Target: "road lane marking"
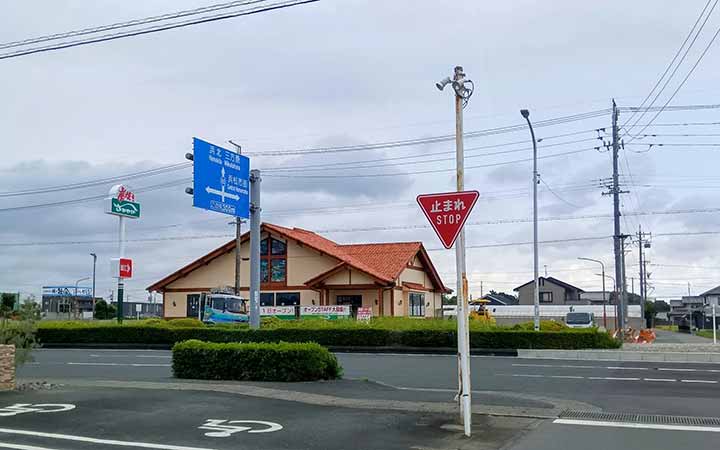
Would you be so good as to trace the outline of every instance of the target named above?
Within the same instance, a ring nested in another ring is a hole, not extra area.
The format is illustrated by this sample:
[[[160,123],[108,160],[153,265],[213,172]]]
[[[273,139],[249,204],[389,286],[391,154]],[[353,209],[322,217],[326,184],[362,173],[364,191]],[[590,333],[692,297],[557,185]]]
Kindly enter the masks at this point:
[[[111,355],[113,354],[108,355],[90,354],[89,357],[94,358],[151,358],[158,359],[156,358],[166,359],[170,359],[173,357],[170,355]]]
[[[718,382],[719,381],[709,380],[687,379],[682,379],[681,382],[688,383],[696,383],[713,384],[717,384]]]
[[[513,377],[520,377],[539,378],[544,378],[544,376],[543,375],[531,374],[512,374]]]
[[[671,379],[653,378],[643,378],[644,381],[655,382],[677,382],[677,380],[675,379]]]
[[[584,377],[582,376],[563,375],[562,375],[553,375],[555,376],[550,376],[550,378],[572,379],[584,379]]]
[[[641,378],[629,377],[604,377],[605,380],[624,381],[639,381],[640,379]]]
[[[18,444],[6,443],[0,442],[0,448],[5,448],[17,450],[56,450],[45,447],[41,447],[28,445]]]
[[[698,369],[686,368],[659,368],[656,370],[665,371],[673,371],[690,372],[694,372],[698,371]]]
[[[104,439],[73,435],[26,430],[4,428],[0,428],[0,433],[39,437],[62,440],[99,444],[130,447],[134,447],[163,450],[212,450],[214,449],[196,447],[180,446],[164,444],[159,444],[140,442]]]
[[[606,367],[606,369],[617,370],[649,370],[650,368],[636,367],[632,367],[612,366],[608,366],[610,367]]]
[[[720,427],[698,426],[675,425],[649,424],[626,422],[593,421],[589,420],[562,419],[556,419],[552,422],[555,424],[589,426],[627,428],[677,431],[715,432],[720,432]]]
[[[163,364],[133,363],[118,363],[96,362],[66,362],[67,365],[93,366],[115,366],[138,367],[171,367],[171,364]]]

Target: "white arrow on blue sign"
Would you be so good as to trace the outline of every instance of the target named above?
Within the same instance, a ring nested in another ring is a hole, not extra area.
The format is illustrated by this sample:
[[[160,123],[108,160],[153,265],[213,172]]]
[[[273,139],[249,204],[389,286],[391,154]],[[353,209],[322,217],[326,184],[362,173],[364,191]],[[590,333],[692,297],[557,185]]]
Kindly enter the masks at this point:
[[[194,181],[193,186],[193,206],[242,218],[249,218],[249,158],[226,149],[219,147],[197,138],[193,138]]]

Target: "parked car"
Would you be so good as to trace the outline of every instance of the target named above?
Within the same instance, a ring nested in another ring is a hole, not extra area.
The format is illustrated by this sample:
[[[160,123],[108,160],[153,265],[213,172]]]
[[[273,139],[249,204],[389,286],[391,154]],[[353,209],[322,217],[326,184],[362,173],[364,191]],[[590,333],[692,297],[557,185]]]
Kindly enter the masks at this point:
[[[568,327],[573,328],[591,328],[595,326],[595,320],[594,313],[584,312],[568,312],[565,318],[565,322]]]

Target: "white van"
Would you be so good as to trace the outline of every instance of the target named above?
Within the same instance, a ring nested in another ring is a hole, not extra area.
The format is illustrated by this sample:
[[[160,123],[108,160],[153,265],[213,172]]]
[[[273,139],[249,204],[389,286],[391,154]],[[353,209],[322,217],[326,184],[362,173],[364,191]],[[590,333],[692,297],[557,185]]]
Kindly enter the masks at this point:
[[[595,320],[594,313],[586,312],[568,312],[565,318],[565,322],[568,327],[573,328],[591,328],[595,326]]]

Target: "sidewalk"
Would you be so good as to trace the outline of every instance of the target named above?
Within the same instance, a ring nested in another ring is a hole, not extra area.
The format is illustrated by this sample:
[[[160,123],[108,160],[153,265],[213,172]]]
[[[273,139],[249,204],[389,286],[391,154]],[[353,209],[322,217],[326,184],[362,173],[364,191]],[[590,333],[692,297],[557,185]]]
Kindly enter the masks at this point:
[[[708,343],[684,343],[623,344],[622,349],[614,350],[540,350],[518,349],[518,357],[522,358],[541,359],[593,360],[611,361],[664,362],[709,363],[720,363],[720,345],[713,345],[711,341]]]

